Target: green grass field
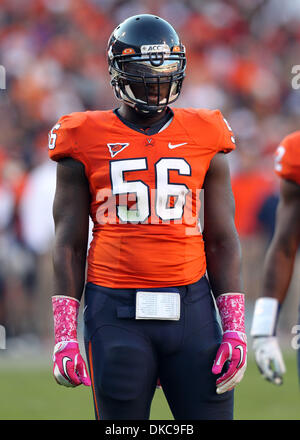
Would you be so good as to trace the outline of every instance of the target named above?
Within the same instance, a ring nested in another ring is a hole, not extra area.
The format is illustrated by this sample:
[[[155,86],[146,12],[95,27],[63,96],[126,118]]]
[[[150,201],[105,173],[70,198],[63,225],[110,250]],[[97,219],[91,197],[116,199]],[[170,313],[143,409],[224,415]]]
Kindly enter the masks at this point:
[[[51,366],[40,365],[34,368],[19,361],[9,362],[0,360],[0,382],[1,386],[0,415],[0,420],[60,420],[65,419],[70,420],[75,419],[94,420],[91,390],[82,386],[74,389],[57,386],[52,377]],[[243,380],[236,389],[235,406],[235,420],[300,420],[300,392],[298,383],[295,352],[285,354],[287,372],[283,386],[276,387],[261,378],[252,358],[250,357],[247,370]],[[173,418],[168,407],[162,390],[157,390],[153,402],[151,414],[151,419],[166,420]]]

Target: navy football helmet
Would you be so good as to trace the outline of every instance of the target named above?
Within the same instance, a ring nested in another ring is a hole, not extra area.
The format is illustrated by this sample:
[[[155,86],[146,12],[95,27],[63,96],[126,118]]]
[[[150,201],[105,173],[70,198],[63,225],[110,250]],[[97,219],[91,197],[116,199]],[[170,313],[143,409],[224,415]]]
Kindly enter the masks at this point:
[[[179,96],[185,74],[186,62],[185,49],[180,40],[178,35],[172,26],[162,18],[148,14],[132,16],[123,22],[113,31],[108,43],[108,56],[109,72],[111,76],[111,84],[118,99],[133,107],[137,110],[145,113],[162,111],[167,105],[173,103]]]

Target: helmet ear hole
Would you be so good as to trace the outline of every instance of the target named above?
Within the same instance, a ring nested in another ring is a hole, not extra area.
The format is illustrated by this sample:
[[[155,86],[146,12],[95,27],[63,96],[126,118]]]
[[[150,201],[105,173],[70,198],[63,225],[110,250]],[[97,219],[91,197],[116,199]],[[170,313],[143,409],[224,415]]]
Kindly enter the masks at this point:
[[[116,28],[110,38],[108,45],[108,56],[109,72],[111,76],[111,83],[117,98],[143,112],[148,111],[160,111],[169,104],[173,103],[179,96],[185,73],[186,60],[184,47],[181,43],[179,37],[173,27],[167,22],[159,17],[148,14],[142,14],[127,19]]]

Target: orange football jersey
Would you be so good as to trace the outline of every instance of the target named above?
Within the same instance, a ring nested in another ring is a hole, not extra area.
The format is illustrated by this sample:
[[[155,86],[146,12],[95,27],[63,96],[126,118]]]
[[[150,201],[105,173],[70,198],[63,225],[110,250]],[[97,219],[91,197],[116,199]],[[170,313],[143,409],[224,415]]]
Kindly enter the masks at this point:
[[[228,152],[235,148],[233,133],[219,110],[175,109],[173,119],[162,131],[150,136],[130,128],[112,111],[89,111],[63,116],[49,133],[49,154],[51,159],[58,161],[64,157],[71,157],[83,163],[90,188],[91,196],[90,214],[94,224],[92,241],[88,254],[88,266],[87,281],[107,287],[118,288],[162,287],[184,285],[196,282],[206,272],[206,261],[203,240],[199,226],[200,192],[211,160],[219,151]]]
[[[276,151],[275,156],[275,170],[278,175],[283,178],[289,180],[293,181],[300,185],[300,131],[295,131],[284,138],[281,142]]]

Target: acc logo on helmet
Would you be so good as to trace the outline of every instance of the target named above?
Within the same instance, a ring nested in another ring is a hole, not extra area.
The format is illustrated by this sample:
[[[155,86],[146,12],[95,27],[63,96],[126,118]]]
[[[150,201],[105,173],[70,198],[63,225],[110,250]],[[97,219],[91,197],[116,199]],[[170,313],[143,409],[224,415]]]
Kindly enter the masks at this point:
[[[155,44],[151,45],[142,45],[141,48],[141,52],[142,54],[146,54],[156,52],[170,53],[170,47],[166,44]]]

